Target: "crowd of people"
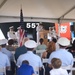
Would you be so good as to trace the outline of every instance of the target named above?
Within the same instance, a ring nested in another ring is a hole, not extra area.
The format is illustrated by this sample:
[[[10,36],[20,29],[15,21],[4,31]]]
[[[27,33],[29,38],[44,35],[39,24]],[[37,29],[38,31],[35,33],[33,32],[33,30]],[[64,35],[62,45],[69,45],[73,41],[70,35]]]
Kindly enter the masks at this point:
[[[68,75],[70,72],[70,70],[63,69],[63,67],[70,66],[68,65],[75,66],[73,59],[75,56],[75,40],[74,40],[72,45],[70,49],[69,47],[70,43],[70,40],[65,37],[59,37],[58,39],[54,37],[52,37],[52,40],[48,41],[48,43],[46,46],[44,43],[44,39],[42,38],[41,37],[39,41],[40,43],[38,46],[37,43],[35,41],[28,38],[25,38],[24,41],[23,46],[15,48],[13,46],[13,42],[14,42],[11,37],[9,40],[4,39],[0,40],[0,57],[1,55],[0,62],[0,67],[6,67],[6,71],[7,75],[16,75],[14,74],[19,75],[44,75],[43,65],[45,69],[45,75]],[[39,56],[36,52],[36,50],[44,50],[46,51],[42,53],[42,56]],[[43,64],[42,59],[46,59],[46,58],[48,59],[48,63],[44,63]],[[11,52],[14,51],[14,54]],[[9,36],[9,33],[8,34]]]

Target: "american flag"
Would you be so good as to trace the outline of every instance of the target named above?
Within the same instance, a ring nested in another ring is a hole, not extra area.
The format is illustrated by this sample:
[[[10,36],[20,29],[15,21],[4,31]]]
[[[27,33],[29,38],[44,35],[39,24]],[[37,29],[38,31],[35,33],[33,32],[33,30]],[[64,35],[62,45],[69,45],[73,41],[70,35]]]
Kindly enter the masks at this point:
[[[23,15],[22,10],[21,8],[20,15],[20,25],[21,27],[19,31],[19,46],[22,46],[24,42],[25,35],[24,24]]]

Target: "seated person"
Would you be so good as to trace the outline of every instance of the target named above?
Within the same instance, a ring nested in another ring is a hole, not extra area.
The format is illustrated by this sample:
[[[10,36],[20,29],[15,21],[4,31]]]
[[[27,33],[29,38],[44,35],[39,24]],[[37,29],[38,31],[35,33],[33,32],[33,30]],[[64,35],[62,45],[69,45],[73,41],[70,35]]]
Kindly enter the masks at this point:
[[[69,50],[70,54],[71,52],[72,54],[75,59],[75,39],[72,44],[72,46]]]
[[[53,58],[51,61],[52,68],[54,68],[50,71],[50,75],[68,75],[68,72],[64,69],[61,68],[61,64],[62,64],[61,60],[57,58]]]
[[[40,43],[36,48],[36,50],[46,50],[47,47],[44,43],[44,39],[42,38],[41,37],[39,41]]]
[[[75,57],[75,39],[72,44],[72,48],[71,46],[68,50],[73,56],[74,59]],[[73,67],[75,67],[75,60],[74,62]]]
[[[14,42],[13,39],[9,39],[11,40],[8,40],[8,45],[6,46],[7,50],[11,51],[15,51],[15,47],[13,46]]]
[[[17,61],[17,65],[16,63],[17,67],[21,66],[21,65],[24,60],[28,60],[31,66],[34,68],[35,74],[39,74],[40,73],[40,75],[43,75],[41,70],[43,66],[42,63],[41,58],[37,55],[33,53],[34,49],[35,47],[36,49],[37,43],[33,40],[29,40],[25,42],[25,46],[27,49],[27,53],[25,53],[19,56],[19,57]],[[41,72],[38,71],[40,70]]]
[[[26,60],[25,59],[22,63],[22,64],[17,70],[17,75],[34,75],[34,71],[32,66],[30,66],[28,61]]]
[[[50,54],[57,49],[56,48],[56,47],[54,42],[52,41],[50,41],[45,52],[43,52],[42,57],[43,58],[49,58]]]
[[[15,67],[14,57],[12,53],[13,52],[11,52],[8,50],[6,48],[7,39],[2,39],[1,42],[1,46],[0,44],[1,48],[1,52],[7,55],[10,61],[11,65],[11,70],[13,75],[14,75],[15,71],[15,69],[16,65]]]
[[[27,52],[27,49],[24,44],[23,46],[21,46],[15,49],[15,54],[14,54],[16,62],[18,58],[21,54],[23,54]],[[25,38],[23,44],[28,40],[29,40],[29,38]]]
[[[57,51],[59,48],[59,44],[57,43],[57,39],[53,37],[52,36],[52,40],[55,44],[56,48]]]
[[[58,58],[62,61],[62,65],[60,66],[65,67],[66,67],[70,65],[73,66],[73,57],[71,53],[66,50],[68,49],[66,49],[70,44],[70,40],[69,40],[65,37],[60,37],[57,42],[59,45],[59,49],[51,53],[50,57],[49,55],[48,63],[50,67],[52,58]],[[65,57],[66,54],[66,59]],[[68,72],[69,72],[69,71],[68,70]]]

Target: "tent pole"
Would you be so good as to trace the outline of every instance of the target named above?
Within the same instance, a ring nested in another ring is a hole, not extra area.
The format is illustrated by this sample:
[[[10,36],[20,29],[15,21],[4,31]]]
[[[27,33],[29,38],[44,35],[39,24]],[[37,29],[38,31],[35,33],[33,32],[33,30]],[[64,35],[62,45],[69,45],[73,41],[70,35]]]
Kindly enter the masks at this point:
[[[75,9],[75,4],[74,6],[62,15],[58,18],[61,19],[63,17],[64,17],[73,10]]]
[[[2,0],[4,1],[0,4],[0,8],[2,8],[2,6],[8,1],[6,0]]]

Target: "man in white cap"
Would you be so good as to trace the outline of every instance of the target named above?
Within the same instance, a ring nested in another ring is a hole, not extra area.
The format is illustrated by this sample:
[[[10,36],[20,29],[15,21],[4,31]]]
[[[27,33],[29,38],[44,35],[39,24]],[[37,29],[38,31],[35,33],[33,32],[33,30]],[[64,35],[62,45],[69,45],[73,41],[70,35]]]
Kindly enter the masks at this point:
[[[28,60],[31,66],[34,68],[35,74],[37,73],[35,70],[35,68],[37,68],[41,70],[42,66],[41,58],[37,55],[33,53],[34,48],[38,45],[37,44],[36,42],[32,40],[29,40],[25,42],[25,47],[27,47],[27,51],[28,49],[27,53],[20,55],[17,61],[17,65],[18,67],[21,66],[23,60]]]
[[[8,41],[6,40],[8,39],[2,39],[2,41],[1,48],[2,46],[1,52],[2,52],[7,55],[10,61],[13,61],[14,60],[13,55],[10,51],[6,49],[6,45]]]
[[[5,70],[10,70],[10,63],[9,59],[7,55],[1,52],[2,48],[1,44],[2,46],[2,40],[0,40],[0,68],[5,67],[7,69]],[[2,74],[0,73],[0,75],[4,75]]]
[[[48,63],[51,64],[52,57],[53,58],[58,58],[62,61],[62,65],[61,66],[63,67],[71,65],[73,65],[73,57],[71,53],[66,50],[67,46],[71,45],[70,44],[70,40],[66,39],[68,38],[62,37],[60,38],[59,38],[57,42],[59,45],[59,49],[51,53],[50,57],[49,58]]]
[[[11,75],[14,75],[15,69],[16,67],[14,61],[14,57],[12,53],[8,50],[6,49],[6,45],[8,41],[6,40],[8,39],[2,39],[1,42],[1,46],[0,44],[1,48],[1,52],[7,55],[11,64],[11,70],[13,74]]]
[[[13,39],[15,42],[17,40],[16,35],[14,29],[14,27],[12,26],[8,28],[10,29],[7,33],[8,40]]]

